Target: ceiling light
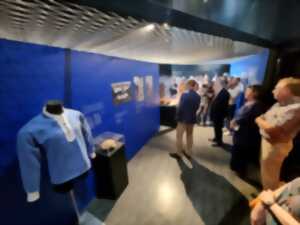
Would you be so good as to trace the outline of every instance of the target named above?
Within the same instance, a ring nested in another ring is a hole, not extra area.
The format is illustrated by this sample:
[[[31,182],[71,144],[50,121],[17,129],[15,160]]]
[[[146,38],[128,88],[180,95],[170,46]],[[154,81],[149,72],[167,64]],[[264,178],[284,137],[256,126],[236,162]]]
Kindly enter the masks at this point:
[[[150,31],[154,29],[155,27],[155,25],[153,24],[148,24],[150,25],[146,25],[145,28],[147,31]]]
[[[163,23],[163,27],[167,30],[171,29],[170,28],[169,24],[167,23]]]

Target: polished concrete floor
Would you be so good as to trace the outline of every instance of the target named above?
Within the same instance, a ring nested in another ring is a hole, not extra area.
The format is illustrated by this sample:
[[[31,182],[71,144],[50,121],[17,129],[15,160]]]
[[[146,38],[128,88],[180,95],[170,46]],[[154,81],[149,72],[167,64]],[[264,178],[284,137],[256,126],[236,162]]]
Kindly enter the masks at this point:
[[[212,136],[212,128],[196,127],[194,135],[194,141],[193,158],[189,161],[186,157],[181,160],[177,160],[169,156],[169,153],[175,150],[175,131],[166,132],[162,132],[147,143],[139,153],[128,163],[129,181],[129,185],[118,201],[100,200],[95,200],[89,209],[90,213],[104,221],[106,225],[192,225],[196,224],[215,225],[249,225],[249,216],[248,201],[253,195],[257,193],[257,189],[239,178],[229,169],[229,165],[230,153],[220,148],[213,148],[207,140]],[[231,138],[227,138],[225,142],[229,143]]]

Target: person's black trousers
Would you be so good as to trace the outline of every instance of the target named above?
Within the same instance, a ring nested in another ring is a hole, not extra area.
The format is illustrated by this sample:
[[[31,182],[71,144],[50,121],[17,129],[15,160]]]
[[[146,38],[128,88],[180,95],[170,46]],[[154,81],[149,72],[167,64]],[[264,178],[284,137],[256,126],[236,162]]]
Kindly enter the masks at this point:
[[[214,139],[217,144],[223,144],[223,133],[222,129],[224,125],[224,118],[220,119],[218,119],[213,121],[214,132],[215,136]]]
[[[289,182],[296,178],[300,176],[300,132],[299,132],[293,141],[293,148],[290,152],[286,159],[284,161],[281,170],[281,180],[287,182]]]
[[[232,146],[231,153],[230,168],[235,171],[243,173],[246,172],[247,167],[251,162],[254,166],[255,165],[259,166],[259,161],[260,145],[255,145],[252,143],[244,143],[239,145],[235,144]]]
[[[232,104],[234,105],[229,105],[228,108],[228,119],[231,120],[234,118],[236,108],[236,104]]]
[[[226,123],[226,127],[229,131],[233,131],[232,130],[230,127],[230,123],[231,121],[234,117],[236,108],[236,104],[232,104],[234,105],[229,105],[228,108],[228,114],[226,118],[225,125]]]
[[[242,173],[246,171],[246,166],[248,159],[247,159],[245,146],[235,145],[233,145],[231,151],[230,169],[231,168],[233,170],[237,172],[241,172]]]

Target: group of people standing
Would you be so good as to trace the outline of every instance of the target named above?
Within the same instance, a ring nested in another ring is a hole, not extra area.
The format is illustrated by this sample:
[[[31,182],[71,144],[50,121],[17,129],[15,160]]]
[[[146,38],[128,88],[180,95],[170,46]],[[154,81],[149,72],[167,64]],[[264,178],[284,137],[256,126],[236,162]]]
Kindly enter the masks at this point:
[[[179,102],[177,110],[177,120],[178,122],[176,134],[177,140],[177,148],[176,157],[181,157],[183,154],[190,158],[192,153],[193,139],[193,130],[194,126],[197,122],[197,113],[208,112],[214,129],[214,138],[209,141],[213,141],[213,146],[223,146],[223,129],[226,124],[233,137],[232,156],[230,164],[231,169],[237,172],[240,176],[244,176],[248,163],[256,163],[260,166],[261,182],[264,190],[257,199],[259,203],[255,205],[251,217],[253,225],[274,224],[285,224],[283,225],[299,224],[300,214],[300,178],[286,185],[281,181],[280,176],[282,165],[293,147],[293,141],[300,130],[300,80],[292,77],[281,79],[277,84],[273,91],[273,95],[277,102],[267,111],[265,104],[261,101],[262,91],[262,87],[258,85],[252,85],[247,87],[244,94],[245,103],[238,109],[236,102],[239,95],[242,91],[238,79],[232,79],[230,83],[226,82],[227,80],[220,77],[214,81],[213,88],[214,93],[210,101],[207,101],[207,93],[204,97],[198,94],[199,86],[195,80],[188,80],[186,86],[186,90],[182,95]],[[278,203],[276,199],[282,199],[282,193],[289,193],[284,202]],[[183,134],[186,132],[187,144],[185,149],[183,146]],[[289,198],[293,199],[293,204],[290,203]],[[281,222],[275,223],[276,218]],[[273,215],[271,219],[265,219]],[[203,99],[205,104],[201,103]],[[272,214],[268,214],[271,210]],[[274,210],[270,207],[273,206]]]
[[[195,124],[204,125],[213,124],[215,137],[209,140],[213,142],[213,146],[223,146],[223,133],[224,121],[230,121],[233,117],[236,107],[236,101],[238,97],[242,92],[241,84],[239,78],[233,78],[229,79],[223,76],[217,78],[211,83],[204,84],[200,87],[196,80],[191,79],[186,82],[186,91],[181,96],[178,104],[176,117],[177,119],[177,150],[176,154],[178,157],[183,154],[190,155],[193,142],[193,129]],[[182,140],[184,132],[186,132],[186,149],[183,148]],[[230,129],[228,124],[228,131]]]

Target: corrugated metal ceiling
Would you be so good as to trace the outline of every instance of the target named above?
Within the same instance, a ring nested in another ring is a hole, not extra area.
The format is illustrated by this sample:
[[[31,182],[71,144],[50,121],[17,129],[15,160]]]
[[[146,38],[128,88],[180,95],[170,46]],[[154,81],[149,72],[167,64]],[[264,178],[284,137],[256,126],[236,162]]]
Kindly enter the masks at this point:
[[[263,48],[240,42],[236,42],[229,39],[187,30],[174,27],[170,27],[166,24],[155,24],[150,22],[129,17],[122,17],[113,12],[105,12],[92,8],[69,3],[64,3],[52,0],[43,1],[39,0],[2,0],[0,3],[0,38],[19,41],[72,49],[138,60],[158,63],[177,64],[197,64],[212,60],[242,56],[257,53]]]

